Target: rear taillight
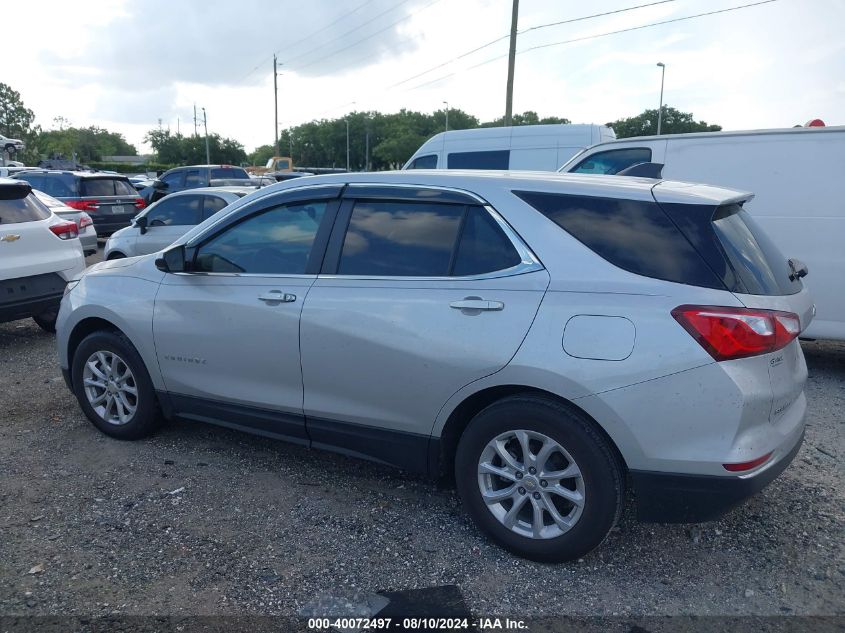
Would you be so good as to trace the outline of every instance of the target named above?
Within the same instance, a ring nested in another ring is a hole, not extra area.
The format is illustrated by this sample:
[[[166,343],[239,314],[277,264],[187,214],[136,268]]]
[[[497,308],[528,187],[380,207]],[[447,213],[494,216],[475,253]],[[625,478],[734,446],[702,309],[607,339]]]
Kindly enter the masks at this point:
[[[134,204],[135,207],[140,210],[145,208],[146,204],[144,200],[144,199],[139,197],[135,199]]]
[[[715,360],[720,361],[742,358],[773,352],[786,346],[800,334],[800,319],[795,313],[768,310],[710,306],[681,305],[672,311],[672,315]]]
[[[79,234],[79,231],[76,223],[67,221],[52,225],[49,228],[53,234],[63,240],[67,240],[77,238]]]
[[[80,231],[85,228],[93,224],[92,219],[87,215],[82,215],[79,219],[78,226]]]
[[[95,200],[70,200],[65,202],[66,205],[74,209],[82,211],[96,211],[98,208],[99,202]]]

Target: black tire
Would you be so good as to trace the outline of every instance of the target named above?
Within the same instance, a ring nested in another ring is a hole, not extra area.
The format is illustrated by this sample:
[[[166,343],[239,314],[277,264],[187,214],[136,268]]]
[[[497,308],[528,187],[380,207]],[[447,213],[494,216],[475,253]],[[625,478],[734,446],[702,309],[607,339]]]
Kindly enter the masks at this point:
[[[127,256],[120,252],[115,251],[115,252],[110,253],[108,257],[107,256],[107,260],[113,260],[125,258]]]
[[[624,492],[623,468],[613,448],[584,413],[550,398],[526,395],[507,398],[490,405],[475,416],[462,435],[457,450],[455,469],[457,487],[465,507],[477,526],[499,544],[521,557],[542,562],[562,562],[580,558],[599,546],[619,519],[623,508]],[[520,429],[540,433],[552,439],[567,451],[580,469],[584,487],[584,505],[580,517],[569,530],[553,538],[532,538],[518,534],[503,525],[493,514],[483,499],[478,481],[479,460],[488,442],[501,434]]]
[[[114,438],[125,440],[136,440],[152,434],[160,425],[162,421],[155,392],[150,378],[142,359],[135,348],[122,333],[111,331],[97,331],[87,336],[78,346],[71,361],[71,366],[73,389],[81,408],[88,418],[100,431]],[[136,409],[130,420],[120,425],[108,422],[92,407],[86,395],[83,383],[83,370],[88,359],[98,351],[115,353],[132,372],[137,392]]]
[[[32,317],[36,324],[45,331],[51,333],[55,333],[56,329],[56,322],[58,314],[58,308]]]

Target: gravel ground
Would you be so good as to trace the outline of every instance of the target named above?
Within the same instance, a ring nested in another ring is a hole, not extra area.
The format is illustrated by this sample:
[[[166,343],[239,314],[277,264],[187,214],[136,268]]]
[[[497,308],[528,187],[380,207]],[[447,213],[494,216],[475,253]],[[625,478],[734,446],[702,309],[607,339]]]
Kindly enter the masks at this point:
[[[463,514],[455,492],[377,465],[195,423],[172,423],[150,439],[131,443],[105,438],[86,420],[61,379],[52,337],[27,320],[0,325],[0,616],[62,614],[92,616],[115,614],[211,615],[293,614],[320,593],[352,588],[368,592],[457,585],[473,614],[574,615],[820,615],[845,614],[845,482],[843,430],[845,399],[845,343],[803,343],[810,370],[807,440],[792,466],[765,491],[718,522],[699,525],[651,525],[635,523],[630,503],[620,524],[601,548],[576,564],[544,565],[517,559],[486,541]]]

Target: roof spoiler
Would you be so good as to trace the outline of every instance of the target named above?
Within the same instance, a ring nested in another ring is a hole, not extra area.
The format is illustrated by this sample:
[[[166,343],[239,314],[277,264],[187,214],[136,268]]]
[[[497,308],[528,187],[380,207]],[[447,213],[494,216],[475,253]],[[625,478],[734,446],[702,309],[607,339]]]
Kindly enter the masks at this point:
[[[0,184],[0,200],[12,200],[25,198],[31,193],[32,188],[29,182],[22,180],[6,180]]]
[[[662,179],[662,170],[665,164],[650,162],[642,162],[628,167],[620,171],[615,175],[619,176],[646,177],[644,178]]]

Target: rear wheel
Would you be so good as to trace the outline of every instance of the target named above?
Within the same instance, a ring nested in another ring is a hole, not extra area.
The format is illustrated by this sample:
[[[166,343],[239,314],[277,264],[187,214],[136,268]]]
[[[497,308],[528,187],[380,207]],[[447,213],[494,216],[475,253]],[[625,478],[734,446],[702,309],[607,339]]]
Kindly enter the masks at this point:
[[[609,444],[583,413],[546,397],[517,396],[494,403],[475,416],[460,439],[456,459],[456,483],[463,502],[477,525],[501,545],[523,557],[544,562],[560,562],[579,558],[601,544],[620,516],[623,503],[623,476],[619,461]]]
[[[104,433],[119,439],[139,439],[152,433],[161,424],[156,396],[148,373],[138,352],[122,334],[108,331],[99,331],[89,335],[79,344],[72,361],[72,381],[75,394],[81,407],[91,422]]]

